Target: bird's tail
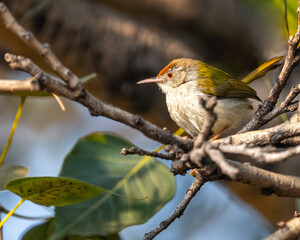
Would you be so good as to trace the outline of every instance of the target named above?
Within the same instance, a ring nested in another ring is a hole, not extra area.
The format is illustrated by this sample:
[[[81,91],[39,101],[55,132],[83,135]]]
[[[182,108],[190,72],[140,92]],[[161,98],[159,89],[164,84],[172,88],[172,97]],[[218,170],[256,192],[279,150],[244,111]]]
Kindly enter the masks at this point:
[[[245,77],[241,80],[245,83],[248,84],[257,79],[262,77],[268,72],[276,68],[282,64],[280,61],[283,57],[284,56],[279,56],[281,57],[276,57],[264,63],[257,68],[251,72]]]

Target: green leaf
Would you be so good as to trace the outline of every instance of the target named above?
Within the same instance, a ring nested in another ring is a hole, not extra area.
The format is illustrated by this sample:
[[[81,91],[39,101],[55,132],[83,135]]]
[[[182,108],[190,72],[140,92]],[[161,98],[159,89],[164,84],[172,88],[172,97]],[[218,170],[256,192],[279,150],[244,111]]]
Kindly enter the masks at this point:
[[[52,232],[53,232],[54,224],[53,219],[51,219],[39,225],[33,227],[28,230],[26,230],[26,232],[21,239],[24,240],[43,240],[48,239]]]
[[[78,203],[102,194],[104,190],[103,189],[81,181],[69,178],[57,177],[28,177],[14,180],[9,183],[5,186],[6,189],[20,196],[20,197],[38,204],[48,206],[63,206]]]
[[[55,234],[49,239],[57,239],[67,234],[82,235],[100,235],[104,236],[118,232],[129,226],[144,223],[167,203],[173,197],[175,189],[175,182],[174,178],[167,167],[155,159],[150,157],[143,157],[132,155],[123,157],[120,153],[121,149],[130,147],[132,144],[115,136],[98,133],[94,133],[80,140],[66,158],[60,175],[79,179],[106,189],[111,189],[121,195],[128,196],[122,198],[112,195],[104,194],[101,196],[76,205],[56,208],[55,223]]]
[[[0,168],[0,191],[5,190],[4,185],[15,179],[26,177],[29,171],[27,167],[16,165],[1,165]]]
[[[44,240],[49,238],[51,234],[54,230],[54,225],[53,218],[39,225],[33,227],[28,230],[27,229],[22,238],[22,240]],[[119,240],[121,239],[118,234],[118,233],[104,237],[100,236],[90,236],[86,237],[82,236],[77,236],[71,235],[73,236],[67,236],[61,239],[62,240]]]

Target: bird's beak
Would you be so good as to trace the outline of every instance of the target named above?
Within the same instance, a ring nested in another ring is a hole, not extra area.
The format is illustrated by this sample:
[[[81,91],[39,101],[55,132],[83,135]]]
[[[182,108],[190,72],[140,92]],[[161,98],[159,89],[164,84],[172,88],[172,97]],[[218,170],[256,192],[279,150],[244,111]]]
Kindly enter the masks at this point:
[[[137,81],[137,84],[141,84],[152,83],[161,83],[165,81],[164,79],[156,77],[152,77],[154,78],[151,78],[139,81],[138,83]]]

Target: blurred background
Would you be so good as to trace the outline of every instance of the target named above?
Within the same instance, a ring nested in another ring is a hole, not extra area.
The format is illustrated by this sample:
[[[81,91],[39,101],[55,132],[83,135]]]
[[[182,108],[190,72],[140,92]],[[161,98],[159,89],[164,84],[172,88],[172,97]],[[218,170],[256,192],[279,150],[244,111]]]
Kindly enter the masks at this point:
[[[164,96],[156,85],[136,86],[137,81],[154,76],[174,58],[187,57],[198,59],[225,71],[234,77],[240,79],[266,60],[286,54],[288,36],[293,34],[297,26],[297,0],[286,0],[286,13],[284,0],[259,1],[255,0],[209,0],[126,0],[11,0],[4,1],[21,24],[33,32],[40,41],[49,43],[53,51],[64,64],[80,77],[96,72],[98,76],[86,84],[87,90],[97,98],[142,116],[149,121],[174,131],[178,128],[168,116]],[[159,146],[159,143],[151,141],[138,132],[126,126],[102,117],[92,118],[84,107],[63,99],[67,110],[62,112],[54,99],[32,98],[26,101],[22,116],[5,163],[23,165],[30,169],[29,176],[57,176],[64,158],[79,138],[94,131],[105,131],[116,132],[140,147],[151,150]],[[178,220],[156,239],[260,239],[268,235],[275,228],[278,221],[291,219],[295,209],[295,200],[291,199],[260,195],[260,190],[246,185],[230,183],[207,183],[190,205],[183,217]],[[39,56],[10,32],[0,22],[0,79],[24,79],[29,75],[11,70],[2,58],[6,52],[24,55],[32,59],[46,71],[52,72]],[[123,239],[139,239],[170,214],[183,197],[186,190],[193,181],[192,176],[176,177],[178,188],[175,198],[144,225],[130,227],[121,232]],[[20,99],[14,96],[0,95],[0,149],[4,148]],[[4,239],[18,239],[21,233],[35,222],[11,218],[4,227]],[[280,69],[271,73],[263,80],[259,80],[252,84],[261,99],[265,98]],[[299,164],[292,160],[284,163],[263,166],[267,169],[291,175],[299,175]],[[29,216],[51,216],[52,211],[30,203],[25,203],[17,212]],[[1,205],[10,210],[17,202],[18,198],[7,192],[0,192]],[[299,75],[299,70],[295,70],[284,93],[283,99]],[[277,124],[283,121],[279,117],[267,126]],[[286,27],[285,14],[287,15],[288,28]],[[258,103],[252,101],[255,109]]]

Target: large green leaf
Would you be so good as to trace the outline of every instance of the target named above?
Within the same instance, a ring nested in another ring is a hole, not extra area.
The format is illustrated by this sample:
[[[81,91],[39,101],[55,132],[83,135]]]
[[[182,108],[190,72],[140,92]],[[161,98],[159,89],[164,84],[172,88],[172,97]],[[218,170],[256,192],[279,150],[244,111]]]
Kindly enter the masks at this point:
[[[78,203],[102,194],[104,190],[98,187],[75,179],[59,177],[29,177],[27,178],[22,178],[14,180],[9,183],[5,186],[6,189],[20,196],[20,197],[38,204],[48,206],[63,206]]]
[[[27,232],[23,235],[22,240],[44,240],[48,239],[52,232],[53,232],[53,228],[54,222],[53,224],[53,219],[51,219],[39,225],[37,225],[32,228],[28,230],[25,231]]]
[[[1,165],[0,168],[0,191],[5,190],[4,186],[11,181],[15,179],[22,178],[27,176],[29,170],[26,167],[17,165]]]
[[[120,197],[106,194],[76,205],[56,208],[55,223],[55,233],[51,239],[57,239],[66,234],[85,235],[100,235],[104,236],[118,232],[128,226],[144,223],[160,209],[173,197],[175,188],[175,182],[174,178],[167,167],[155,159],[150,157],[130,156],[123,157],[120,153],[121,149],[129,147],[133,145],[115,136],[98,133],[94,133],[80,140],[66,158],[60,175],[79,179],[106,189],[112,189],[121,195],[127,197]]]
[[[39,225],[33,227],[28,230],[25,231],[27,232],[23,235],[22,240],[45,240],[49,238],[52,233],[54,229],[54,226],[53,219],[51,219]],[[81,236],[67,236],[62,238],[61,240],[120,240],[119,234],[115,233],[117,234],[110,235],[106,237],[98,236],[89,236],[85,237]]]

